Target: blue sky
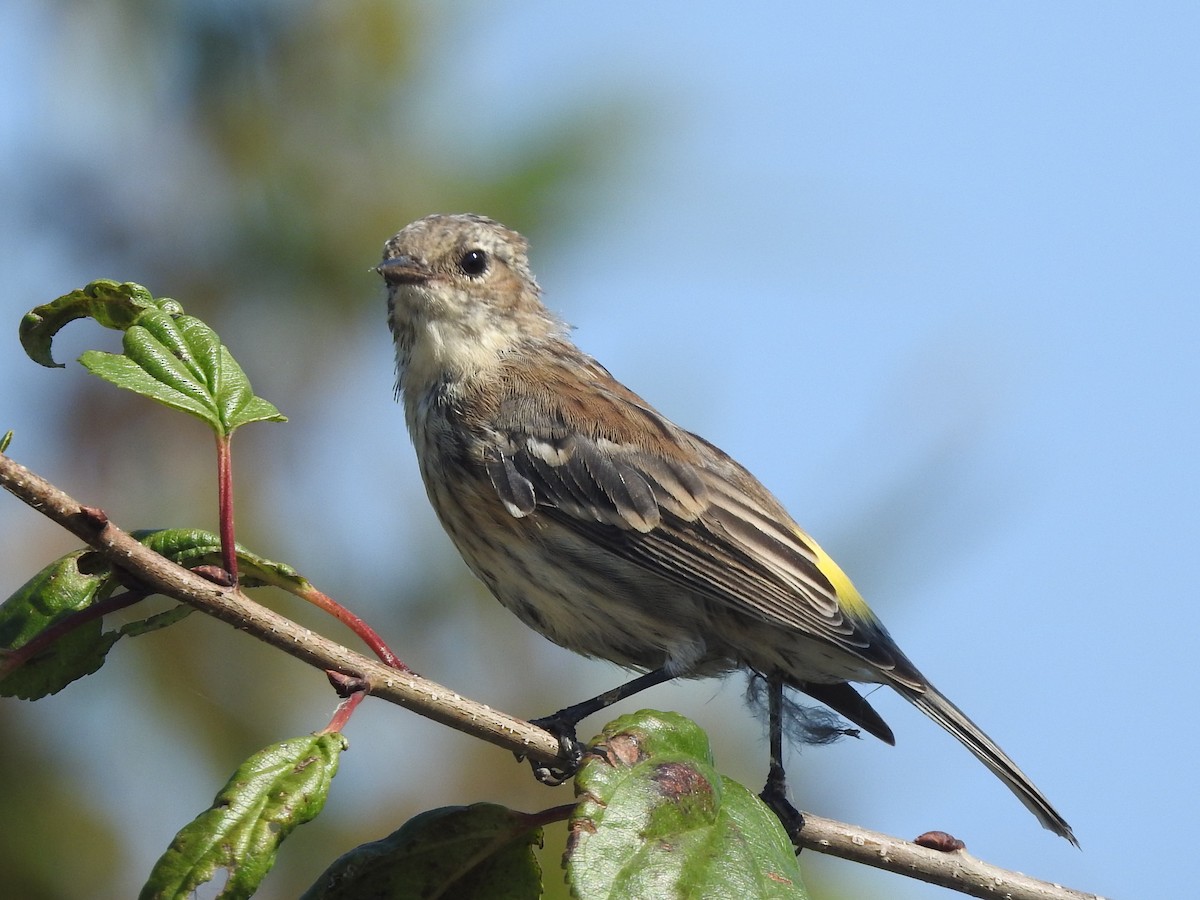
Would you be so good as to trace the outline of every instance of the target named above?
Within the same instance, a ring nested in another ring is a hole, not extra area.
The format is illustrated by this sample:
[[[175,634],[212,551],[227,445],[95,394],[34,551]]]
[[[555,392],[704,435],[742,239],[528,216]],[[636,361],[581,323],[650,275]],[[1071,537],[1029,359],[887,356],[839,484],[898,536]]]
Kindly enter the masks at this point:
[[[559,260],[533,258],[550,301],[578,326],[577,340],[661,408],[730,451],[752,469],[843,564],[916,663],[1011,752],[1074,824],[1083,853],[1041,834],[966,753],[897,702],[880,700],[899,736],[896,750],[866,743],[807,754],[825,779],[873,784],[868,808],[841,814],[910,836],[926,820],[952,824],[981,856],[1075,887],[1118,896],[1184,896],[1183,875],[1127,849],[1132,836],[1152,830],[1163,860],[1181,859],[1196,819],[1194,676],[1186,666],[1198,621],[1191,568],[1196,555],[1198,491],[1200,69],[1195,52],[1200,12],[1184,4],[777,4],[722,17],[670,4],[651,11],[622,4],[586,21],[544,4],[468,41],[445,91],[463,96],[473,84],[500,123],[520,119],[503,98],[536,102],[548,80],[555,100],[612,77],[653,85],[666,107],[657,142]],[[902,886],[879,879],[871,890],[901,897]],[[507,57],[509,41],[527,48],[519,62]]]
[[[1082,853],[1049,835],[966,752],[897,698],[872,696],[897,733],[898,748],[853,742],[792,759],[820,789],[812,811],[910,837],[934,826],[959,834],[980,857],[1067,885],[1111,896],[1185,897],[1183,861],[1196,823],[1195,710],[1194,636],[1200,623],[1191,568],[1200,536],[1197,389],[1200,384],[1200,8],[1185,3],[763,4],[732,15],[685,4],[611,4],[585,15],[552,3],[524,3],[487,17],[468,4],[438,37],[429,103],[455,112],[429,140],[456,141],[480,151],[516,136],[546,108],[599,101],[614,85],[639,87],[650,133],[568,234],[532,254],[548,303],[577,326],[577,342],[665,412],[735,455],[768,485],[848,572],[913,661],[1009,751],[1073,824]],[[20,177],[20,130],[43,127],[17,80],[21,45],[8,30],[0,121],[0,187]],[[67,250],[0,210],[12,283],[43,291]],[[364,445],[397,440],[399,481],[416,492],[416,470],[386,389],[363,401]],[[713,729],[719,756],[724,713],[704,723],[708,702],[736,703],[737,687],[660,687],[651,702],[677,706]],[[864,894],[919,898],[944,893],[875,872],[852,873]],[[382,332],[345,378],[390,384],[390,352]],[[29,384],[31,364],[9,351],[0,358],[0,385]],[[37,414],[0,398],[1,426],[36,431]],[[0,501],[0,528],[20,528],[26,513]],[[7,321],[33,303],[9,296]],[[841,808],[837,786],[854,784],[857,793]]]

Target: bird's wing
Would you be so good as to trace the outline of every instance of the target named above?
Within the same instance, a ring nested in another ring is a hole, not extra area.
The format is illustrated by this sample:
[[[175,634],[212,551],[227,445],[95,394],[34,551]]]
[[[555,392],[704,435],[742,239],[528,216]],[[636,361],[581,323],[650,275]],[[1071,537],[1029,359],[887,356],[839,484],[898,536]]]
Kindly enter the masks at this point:
[[[486,461],[490,481],[513,516],[548,515],[613,553],[693,592],[783,627],[829,642],[917,689],[925,681],[896,646],[846,576],[753,476],[719,449],[674,425],[596,365],[598,379],[588,385],[587,402],[570,407],[569,384],[547,384],[545,396],[500,405],[496,449]],[[531,422],[530,409],[540,411]]]

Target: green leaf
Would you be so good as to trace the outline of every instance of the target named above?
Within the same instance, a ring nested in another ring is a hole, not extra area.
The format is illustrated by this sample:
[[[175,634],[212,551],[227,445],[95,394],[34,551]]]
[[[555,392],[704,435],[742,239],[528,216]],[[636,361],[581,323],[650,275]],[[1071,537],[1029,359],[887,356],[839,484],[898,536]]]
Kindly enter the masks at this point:
[[[116,585],[109,568],[97,554],[89,550],[79,550],[60,558],[37,573],[0,606],[0,649],[13,650],[22,647],[38,635],[70,615],[111,594]],[[73,681],[96,671],[103,663],[106,653],[120,636],[116,633],[103,634],[101,621],[97,619],[71,631],[52,643],[46,650],[0,678],[0,695],[32,700],[57,692]]]
[[[224,900],[251,897],[273,865],[280,845],[294,829],[316,817],[323,807],[342,752],[349,745],[341,734],[322,734],[291,739],[265,748],[245,761],[217,795],[211,807],[182,829],[156,864],[139,896],[144,900],[188,897],[195,889],[225,871],[228,877],[217,898]]]
[[[51,354],[52,337],[73,319],[91,317],[103,326],[124,331],[122,355],[90,350],[81,355],[80,362],[92,373],[120,387],[131,390],[205,421],[219,436],[227,437],[240,426],[257,421],[287,421],[271,403],[254,395],[246,375],[212,329],[195,317],[183,315],[182,305],[169,298],[155,298],[142,285],[99,280],[27,313],[20,326],[20,339],[29,357],[45,366],[58,366]]]
[[[155,371],[148,371],[146,367],[128,356],[90,350],[81,355],[79,361],[91,373],[115,385],[158,401],[170,407],[190,414],[203,420],[215,431],[220,431],[220,422],[207,398],[197,399],[189,391],[181,390],[174,384],[166,382],[164,378],[171,368],[170,364],[155,367]],[[146,361],[150,354],[142,354],[142,362]],[[134,333],[132,342],[136,342],[140,336]],[[132,341],[126,340],[127,351]]]
[[[228,433],[243,425],[258,421],[274,421],[283,422],[287,420],[273,404],[253,394],[250,388],[249,380],[227,349],[221,346],[221,389],[216,394],[222,421],[226,423]]]
[[[0,453],[6,452],[13,438],[13,431],[9,430],[0,437]]]
[[[134,283],[122,283],[103,279],[91,282],[83,288],[62,296],[48,304],[38,306],[23,317],[19,330],[21,344],[31,359],[46,367],[63,367],[52,358],[51,345],[54,335],[69,322],[79,318],[90,317],[106,328],[123,330],[134,324],[145,311],[153,309],[175,314],[182,312],[182,306],[176,301],[169,298],[154,298],[146,288]]]
[[[116,637],[131,636],[140,636],[175,624],[196,611],[194,607],[184,604],[180,604],[163,612],[149,616],[145,619],[129,622],[122,626],[114,633]]]
[[[432,897],[459,898],[463,900],[516,900],[541,897],[541,871],[532,848],[541,844],[541,830],[528,815],[492,804],[480,803],[469,806],[449,807],[421,813],[384,839],[357,847],[336,860],[304,894],[301,900],[355,900],[366,896],[402,900]]]
[[[261,420],[286,421],[274,406],[253,394],[247,377],[212,329],[199,320],[189,316],[172,316],[157,310],[147,310],[125,331],[122,355],[91,350],[84,353],[79,360],[90,372],[118,386],[146,396],[205,421],[217,434],[226,436],[242,425]]]
[[[223,559],[220,539],[216,534],[202,529],[178,529],[143,530],[132,532],[135,538],[150,549],[186,568],[191,568],[201,565],[223,565]],[[256,555],[239,544],[235,546],[239,563],[239,582],[242,587],[276,586],[290,591],[303,590],[312,585],[291,566]]]
[[[78,550],[48,565],[0,605],[0,652],[18,649],[62,620],[112,595],[122,582],[102,556],[90,550]],[[194,611],[191,606],[181,605],[141,620],[128,622],[119,629],[103,632],[101,618],[86,622],[55,639],[44,651],[8,672],[0,654],[0,695],[32,700],[58,692],[73,681],[99,670],[108,652],[122,636],[138,636],[176,623]],[[224,564],[218,536],[200,529],[165,529],[134,532],[134,537],[154,551],[187,568]],[[254,554],[237,546],[241,586],[246,587],[273,585],[297,594],[312,586],[291,567]]]
[[[693,723],[678,714],[643,711],[608,724],[577,777],[576,788],[582,799],[570,823],[571,835],[565,862],[573,895],[583,900],[637,897],[730,897],[742,900],[807,898],[793,848],[777,818],[753,793],[715,771],[706,735]]]

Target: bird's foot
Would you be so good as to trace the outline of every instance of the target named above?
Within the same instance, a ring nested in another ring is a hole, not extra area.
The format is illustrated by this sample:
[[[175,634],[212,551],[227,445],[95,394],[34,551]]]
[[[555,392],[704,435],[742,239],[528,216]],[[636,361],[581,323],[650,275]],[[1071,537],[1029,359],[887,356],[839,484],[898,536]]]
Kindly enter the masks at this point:
[[[530,720],[530,723],[548,732],[559,741],[560,757],[553,764],[530,759],[530,763],[535,777],[538,781],[549,786],[558,786],[573,777],[581,765],[584,749],[576,737],[576,721],[556,713],[546,717]]]
[[[799,836],[804,824],[803,814],[794,807],[787,798],[785,782],[781,779],[769,777],[765,786],[759,797],[777,817],[783,826],[797,853],[801,850]]]

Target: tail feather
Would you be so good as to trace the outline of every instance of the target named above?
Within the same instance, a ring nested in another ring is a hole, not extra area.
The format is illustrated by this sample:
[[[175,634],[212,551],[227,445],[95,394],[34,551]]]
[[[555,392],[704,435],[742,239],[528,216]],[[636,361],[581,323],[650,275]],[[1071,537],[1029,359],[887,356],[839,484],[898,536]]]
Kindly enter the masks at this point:
[[[895,738],[891,729],[864,697],[859,694],[850,683],[843,682],[828,684],[805,682],[793,682],[792,686],[812,697],[830,708],[846,719],[862,728],[874,736],[891,745],[895,745]]]
[[[1075,847],[1079,845],[1069,825],[1053,807],[1042,793],[1005,753],[955,705],[933,687],[927,685],[923,691],[900,684],[893,684],[897,691],[961,742],[994,773],[998,776],[1047,829],[1070,841]]]

